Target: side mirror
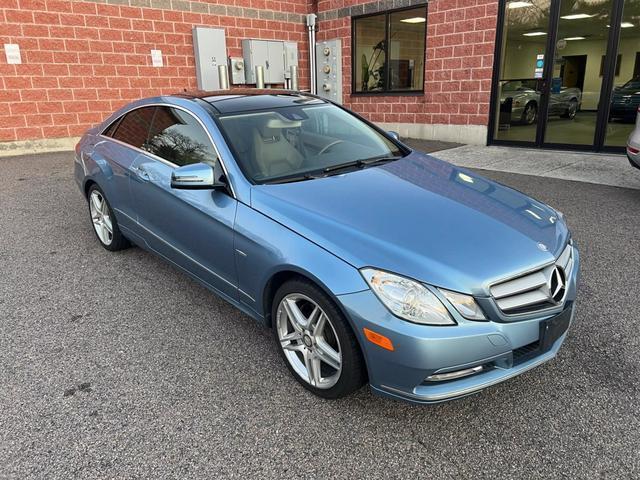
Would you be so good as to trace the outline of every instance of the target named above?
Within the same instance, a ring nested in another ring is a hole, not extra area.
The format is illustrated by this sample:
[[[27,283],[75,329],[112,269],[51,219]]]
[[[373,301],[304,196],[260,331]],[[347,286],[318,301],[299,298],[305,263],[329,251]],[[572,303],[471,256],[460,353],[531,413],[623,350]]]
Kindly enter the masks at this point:
[[[205,162],[187,165],[177,168],[172,172],[171,179],[171,187],[178,189],[212,189],[227,188],[226,180],[220,164],[218,160],[214,162]]]
[[[387,133],[393,138],[398,141],[400,141],[400,137],[398,133],[394,131],[388,131]]]

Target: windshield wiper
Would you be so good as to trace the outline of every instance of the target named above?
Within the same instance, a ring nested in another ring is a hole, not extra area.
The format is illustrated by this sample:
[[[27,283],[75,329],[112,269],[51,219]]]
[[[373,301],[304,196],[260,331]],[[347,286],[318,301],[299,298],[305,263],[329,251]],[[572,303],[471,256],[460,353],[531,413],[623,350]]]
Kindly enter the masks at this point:
[[[359,159],[354,161],[327,167],[323,169],[323,173],[329,173],[351,168],[355,167],[359,168],[363,168],[375,164],[388,162],[398,160],[403,157],[399,156],[392,156],[382,155],[363,159]]]
[[[400,156],[395,156],[382,155],[363,159],[359,159],[354,161],[327,167],[321,170],[302,174],[296,174],[269,179],[261,183],[264,184],[275,184],[290,183],[316,179],[325,177],[327,175],[336,173],[336,172],[352,168],[362,168],[380,163],[384,163],[397,160],[404,157]]]
[[[320,175],[314,175],[307,173],[306,174],[286,176],[282,177],[278,177],[262,182],[265,184],[278,184],[298,182],[302,181],[318,179],[323,177]]]

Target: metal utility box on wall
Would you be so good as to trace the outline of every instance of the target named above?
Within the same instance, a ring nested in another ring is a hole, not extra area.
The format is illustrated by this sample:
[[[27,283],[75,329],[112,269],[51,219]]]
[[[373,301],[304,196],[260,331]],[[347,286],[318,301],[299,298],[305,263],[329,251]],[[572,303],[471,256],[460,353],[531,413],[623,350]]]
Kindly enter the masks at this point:
[[[296,42],[283,42],[284,52],[284,74],[285,78],[289,79],[291,75],[291,66],[294,66],[298,67],[298,51]]]
[[[218,65],[227,65],[227,59],[225,33],[224,29],[201,27],[193,27],[193,39],[196,67],[197,84],[199,89],[204,90],[216,90],[220,88],[218,72]]]
[[[316,43],[316,62],[317,94],[320,96],[341,104],[342,102],[342,64],[341,39],[335,39],[322,42]]]
[[[244,59],[240,57],[229,57],[229,66],[231,74],[231,83],[236,84],[246,84],[246,80]]]
[[[265,84],[283,84],[285,81],[285,55],[284,42],[267,40],[246,39],[242,41],[242,48],[245,67],[246,83],[251,84],[256,84],[255,71],[255,67],[260,64],[264,70],[264,80]]]

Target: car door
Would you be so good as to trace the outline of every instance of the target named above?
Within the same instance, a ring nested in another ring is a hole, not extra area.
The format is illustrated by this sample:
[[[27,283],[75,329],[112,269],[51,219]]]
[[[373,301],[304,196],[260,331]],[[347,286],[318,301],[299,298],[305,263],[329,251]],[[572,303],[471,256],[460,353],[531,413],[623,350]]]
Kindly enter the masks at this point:
[[[130,178],[133,173],[133,164],[141,149],[146,142],[155,107],[144,107],[133,110],[111,123],[100,136],[101,140],[97,142],[91,155],[94,161],[98,163],[104,162],[109,166],[106,170],[108,177],[108,183],[102,186],[107,189],[106,193],[117,218],[119,226],[124,228],[124,233],[128,234],[127,229],[137,233],[138,229],[130,191]]]
[[[131,181],[131,190],[138,222],[149,247],[225,295],[237,300],[237,279],[233,248],[234,224],[237,202],[228,192],[217,190],[184,190],[171,188],[171,172],[178,166],[205,161],[213,162],[216,158],[216,152],[204,127],[193,114],[179,108],[160,106],[156,108],[148,140],[144,148],[147,154],[141,154],[136,158],[132,167],[135,173]]]

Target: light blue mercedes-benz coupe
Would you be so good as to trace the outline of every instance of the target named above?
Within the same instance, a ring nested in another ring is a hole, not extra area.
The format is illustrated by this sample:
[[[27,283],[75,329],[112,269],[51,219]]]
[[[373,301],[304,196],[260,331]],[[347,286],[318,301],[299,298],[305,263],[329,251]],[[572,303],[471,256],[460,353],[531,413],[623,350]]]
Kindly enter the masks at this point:
[[[307,389],[324,398],[343,397],[368,382],[376,393],[417,403],[432,403],[461,397],[520,374],[556,356],[573,318],[580,258],[561,213],[510,188],[411,149],[390,134],[336,104],[308,94],[274,90],[235,90],[156,97],[137,101],[117,111],[102,124],[87,131],[76,148],[75,177],[88,202],[90,218],[99,242],[113,252],[134,244],[159,255],[273,331],[278,350],[294,377]]]

